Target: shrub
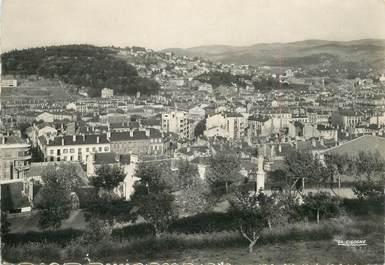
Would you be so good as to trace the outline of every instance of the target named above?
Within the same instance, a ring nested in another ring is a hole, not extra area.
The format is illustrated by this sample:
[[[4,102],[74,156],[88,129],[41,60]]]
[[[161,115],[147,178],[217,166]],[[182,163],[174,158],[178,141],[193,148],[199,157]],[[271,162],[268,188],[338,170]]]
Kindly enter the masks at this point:
[[[142,224],[131,225],[120,228],[116,228],[112,230],[112,237],[119,238],[124,238],[128,239],[135,238],[140,238],[146,236],[154,235],[156,233],[155,232],[152,225],[145,223],[140,223]]]
[[[51,230],[38,232],[36,231],[31,231],[23,233],[10,233],[5,236],[4,239],[5,244],[10,245],[14,245],[23,243],[28,242],[43,243],[41,242],[48,243],[55,243],[61,245],[65,245],[70,241],[80,237],[83,233],[82,231],[73,229],[64,229],[62,230]]]
[[[349,214],[357,216],[364,216],[372,214],[376,214],[383,215],[384,213],[384,200],[383,198],[377,199],[369,199],[365,200],[359,199],[350,199],[346,198],[342,200],[342,206]]]
[[[172,223],[169,227],[168,231],[171,232],[191,234],[192,233],[206,233],[210,232],[231,231],[237,230],[237,220],[240,215],[234,212],[223,213],[212,212],[208,213],[203,213],[192,216],[179,219]]]
[[[28,243],[23,245],[13,246],[8,246],[4,247],[2,254],[3,254],[3,258],[9,262],[23,262],[27,260],[27,258],[29,262],[56,262],[61,259],[61,251],[62,247],[56,244],[48,243]]]

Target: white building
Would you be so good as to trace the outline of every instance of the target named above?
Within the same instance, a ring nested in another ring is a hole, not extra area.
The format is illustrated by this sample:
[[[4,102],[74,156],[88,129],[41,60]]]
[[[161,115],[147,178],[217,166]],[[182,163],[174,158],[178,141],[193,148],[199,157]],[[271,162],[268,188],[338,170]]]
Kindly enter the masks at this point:
[[[113,97],[114,94],[113,89],[107,88],[103,88],[101,91],[101,97],[104,98],[109,98]]]
[[[171,132],[179,135],[180,137],[185,138],[189,138],[191,137],[190,126],[187,113],[183,111],[173,111],[171,112],[162,114],[162,131],[165,132]]]
[[[46,161],[79,161],[85,163],[89,155],[96,153],[111,152],[110,143],[106,136],[107,135],[78,135],[60,136],[51,138],[39,137],[39,140],[41,144]]]

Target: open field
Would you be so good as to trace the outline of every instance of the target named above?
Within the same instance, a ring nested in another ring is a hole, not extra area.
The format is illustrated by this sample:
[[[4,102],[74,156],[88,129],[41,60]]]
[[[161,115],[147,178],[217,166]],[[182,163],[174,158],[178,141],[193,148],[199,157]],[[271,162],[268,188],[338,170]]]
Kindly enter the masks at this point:
[[[38,79],[34,77],[35,78],[22,78],[24,79],[17,78],[18,82],[18,86],[10,88],[2,88],[2,97],[6,98],[7,97],[12,97],[12,99],[20,97],[54,97],[61,98],[65,97],[74,96],[74,94],[70,92],[72,86],[56,80],[41,78]]]

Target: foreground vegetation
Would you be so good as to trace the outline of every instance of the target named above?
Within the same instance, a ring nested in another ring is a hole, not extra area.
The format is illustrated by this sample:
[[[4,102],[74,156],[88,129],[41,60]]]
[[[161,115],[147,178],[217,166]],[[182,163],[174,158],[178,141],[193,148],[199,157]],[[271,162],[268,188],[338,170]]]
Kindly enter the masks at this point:
[[[9,262],[21,262],[27,260],[33,262],[73,261],[82,262],[87,252],[93,261],[110,262],[141,261],[173,261],[177,262],[188,261],[210,262],[223,260],[235,264],[251,264],[257,262],[269,262],[278,264],[285,262],[351,262],[357,264],[378,263],[382,262],[383,246],[383,217],[379,215],[373,215],[369,217],[342,217],[323,221],[319,224],[313,223],[299,223],[283,226],[274,230],[265,229],[257,243],[257,250],[251,255],[247,254],[246,247],[247,243],[237,231],[226,231],[206,233],[164,233],[158,238],[147,236],[140,238],[136,236],[121,238],[116,237],[106,238],[97,242],[86,242],[84,235],[73,240],[63,245],[59,243],[38,242],[24,243],[13,245],[6,245],[3,251],[4,258]],[[368,247],[346,247],[337,245],[336,240],[366,239]],[[328,253],[327,258],[324,253]]]

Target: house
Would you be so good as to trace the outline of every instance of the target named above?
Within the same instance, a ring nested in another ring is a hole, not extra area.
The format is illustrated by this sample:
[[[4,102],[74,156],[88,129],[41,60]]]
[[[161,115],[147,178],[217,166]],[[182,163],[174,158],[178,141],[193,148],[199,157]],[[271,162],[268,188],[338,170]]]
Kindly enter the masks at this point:
[[[19,182],[23,182],[30,167],[31,155],[29,149],[31,145],[21,138],[17,136],[6,136],[2,135],[0,138],[0,184],[6,183]]]
[[[364,117],[363,113],[349,109],[345,110],[343,110],[335,112],[333,112],[331,118],[333,123],[339,126],[344,129],[349,128],[347,127],[353,128],[361,122],[364,118]]]
[[[162,131],[165,132],[169,132],[174,133],[178,135],[182,138],[190,139],[191,135],[190,125],[188,120],[188,116],[186,112],[182,111],[173,111],[171,112],[162,114]]]
[[[42,150],[46,161],[79,161],[83,163],[87,162],[87,157],[93,153],[110,152],[111,149],[109,140],[105,134],[101,134],[87,135],[83,134],[81,135],[76,135],[60,136],[49,138],[43,136],[39,137],[39,141],[41,142]]]
[[[134,130],[119,132],[115,132],[107,133],[111,144],[111,150],[118,154],[137,154],[158,155],[164,153],[164,142],[162,133],[158,129],[148,128],[150,129],[140,130],[138,129]]]
[[[103,88],[101,91],[101,98],[112,98],[114,96],[114,92],[113,89],[107,88]]]

